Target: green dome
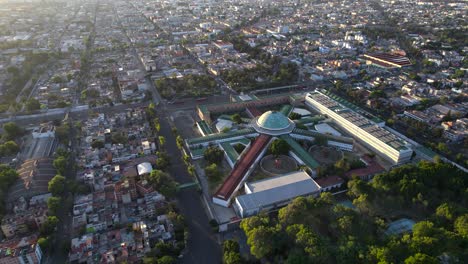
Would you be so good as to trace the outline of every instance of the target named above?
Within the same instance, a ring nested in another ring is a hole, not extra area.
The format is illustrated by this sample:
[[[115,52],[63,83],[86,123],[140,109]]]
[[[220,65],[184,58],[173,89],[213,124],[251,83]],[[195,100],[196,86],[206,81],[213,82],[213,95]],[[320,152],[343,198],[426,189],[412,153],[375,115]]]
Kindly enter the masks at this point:
[[[264,129],[271,130],[281,130],[289,127],[290,123],[288,118],[283,114],[281,112],[271,111],[267,111],[258,118],[257,123],[258,126]]]

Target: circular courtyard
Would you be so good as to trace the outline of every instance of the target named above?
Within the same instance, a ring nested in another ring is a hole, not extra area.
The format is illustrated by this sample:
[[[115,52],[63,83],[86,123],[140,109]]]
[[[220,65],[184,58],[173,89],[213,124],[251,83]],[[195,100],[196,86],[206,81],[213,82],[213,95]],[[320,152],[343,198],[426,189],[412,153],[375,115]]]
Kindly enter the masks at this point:
[[[329,165],[334,164],[343,158],[343,152],[337,148],[325,146],[320,146],[314,145],[309,148],[309,154],[320,164]]]
[[[268,155],[261,159],[260,165],[261,169],[266,173],[273,175],[280,175],[295,171],[297,170],[297,162],[292,158],[288,156],[284,155],[275,156],[273,155]]]

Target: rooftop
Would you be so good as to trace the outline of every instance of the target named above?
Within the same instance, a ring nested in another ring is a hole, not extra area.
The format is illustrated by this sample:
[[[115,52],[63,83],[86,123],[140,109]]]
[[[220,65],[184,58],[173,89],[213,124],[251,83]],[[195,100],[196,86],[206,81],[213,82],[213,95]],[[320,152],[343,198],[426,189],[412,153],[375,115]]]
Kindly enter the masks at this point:
[[[246,188],[250,189],[252,192],[238,197],[236,198],[245,210],[256,208],[260,208],[284,201],[292,199],[299,196],[311,194],[320,190],[320,186],[306,173],[303,171],[298,171],[268,179],[246,184]]]
[[[297,156],[301,160],[306,164],[309,168],[314,169],[320,166],[318,162],[314,159],[312,157],[305,149],[290,136],[288,135],[282,135],[281,138],[287,142],[291,148],[291,149]]]
[[[257,119],[257,124],[264,129],[279,130],[287,128],[290,125],[289,120],[283,113],[274,111],[268,111],[263,114]]]
[[[289,134],[295,128],[295,123],[285,116],[283,113],[275,111],[267,111],[253,121],[252,124],[254,128],[258,133],[263,134],[273,135],[275,136],[285,134]]]
[[[244,176],[255,162],[255,160],[270,142],[271,136],[267,135],[261,135],[257,137],[246,152],[236,164],[230,174],[216,193],[215,196],[216,197],[223,200],[228,201],[234,192],[241,183]]]

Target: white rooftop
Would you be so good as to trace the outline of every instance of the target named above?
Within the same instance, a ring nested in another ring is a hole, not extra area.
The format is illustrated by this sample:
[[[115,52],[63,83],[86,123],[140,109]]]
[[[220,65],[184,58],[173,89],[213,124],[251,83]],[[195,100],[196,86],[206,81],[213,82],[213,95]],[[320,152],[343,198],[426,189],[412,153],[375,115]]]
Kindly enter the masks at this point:
[[[311,115],[311,112],[305,109],[301,108],[297,108],[295,107],[292,112],[296,113],[302,116],[307,116]]]
[[[138,176],[139,175],[147,174],[151,173],[152,169],[152,165],[148,162],[144,162],[137,165]]]
[[[243,94],[238,97],[243,101],[251,101],[252,99],[249,95],[245,94]]]
[[[319,123],[321,124],[316,124],[314,127],[317,131],[323,134],[329,134],[335,136],[342,136],[342,134],[326,123]]]
[[[290,200],[296,197],[313,194],[320,191],[320,187],[305,171],[299,171],[251,183],[245,183],[246,194],[239,196],[236,199],[245,211],[254,208],[262,208],[285,201]]]
[[[216,129],[220,132],[224,130],[226,128],[230,128],[228,129],[232,128],[232,126],[233,122],[228,120],[220,119],[219,118],[216,124]]]

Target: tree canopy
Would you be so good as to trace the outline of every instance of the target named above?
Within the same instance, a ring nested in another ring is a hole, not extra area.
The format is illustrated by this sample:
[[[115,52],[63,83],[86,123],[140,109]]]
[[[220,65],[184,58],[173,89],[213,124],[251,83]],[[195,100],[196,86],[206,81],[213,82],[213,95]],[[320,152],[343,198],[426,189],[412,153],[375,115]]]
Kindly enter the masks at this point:
[[[58,156],[58,157],[54,159],[53,164],[54,167],[60,175],[66,174],[65,173],[67,169],[68,159],[68,157],[64,156],[63,156]]]
[[[50,215],[56,215],[58,210],[62,205],[62,199],[59,197],[53,197],[55,196],[51,197],[47,200],[48,211]]]
[[[33,98],[32,98],[27,101],[26,100],[25,106],[27,110],[28,111],[32,111],[39,110],[41,106],[39,101],[37,99]]]
[[[284,140],[282,139],[275,139],[271,144],[269,148],[269,150],[272,154],[276,156],[281,155],[287,155],[290,149],[290,147],[288,143]]]
[[[18,178],[19,177],[17,171],[7,165],[3,164],[0,164],[0,213],[1,215],[4,211],[4,206],[5,196],[8,191],[9,188],[15,183]]]
[[[211,164],[215,163],[216,164],[220,164],[224,157],[224,152],[219,148],[215,146],[209,146],[204,152],[204,156],[205,160],[209,162]]]
[[[468,258],[466,247],[468,240],[468,197],[466,193],[468,182],[467,175],[450,164],[421,162],[416,165],[405,165],[374,177],[373,181],[366,182],[356,178],[348,183],[348,195],[353,198],[355,210],[336,203],[330,193],[322,193],[319,198],[309,197],[299,197],[273,215],[268,216],[263,214],[242,220],[240,226],[246,235],[252,256],[273,263],[436,263],[441,256],[455,262]],[[386,234],[390,221],[403,216],[410,218],[417,222],[413,227],[413,232],[396,235]]]
[[[170,165],[171,164],[170,161],[169,155],[165,152],[163,151],[155,153],[157,154],[156,164],[155,164],[157,169],[159,170],[163,170],[163,171],[167,169]]]
[[[65,191],[65,187],[66,181],[65,177],[64,177],[60,175],[56,175],[49,181],[48,186],[48,191],[52,193],[53,196],[59,196],[63,195]]]
[[[205,167],[205,173],[208,178],[216,178],[214,179],[221,177],[222,174],[217,164],[213,163]]]
[[[47,220],[44,222],[40,228],[40,231],[41,235],[46,236],[51,235],[54,231],[56,227],[59,222],[59,219],[55,216],[48,216]]]
[[[241,264],[246,262],[240,254],[240,250],[238,242],[233,240],[227,240],[223,242],[223,263],[226,264]]]
[[[13,155],[19,152],[20,149],[16,142],[12,141],[7,141],[3,144],[0,144],[0,157],[5,156]]]
[[[238,124],[241,124],[242,122],[242,118],[240,114],[238,113],[237,113],[233,115],[232,114],[231,119],[232,121]]]
[[[3,129],[5,133],[4,135],[7,140],[12,140],[22,135],[23,133],[23,129],[13,122],[8,122],[3,125]]]
[[[148,181],[152,184],[155,190],[168,197],[172,197],[175,195],[176,191],[176,182],[166,173],[160,170],[153,170],[148,177]]]

